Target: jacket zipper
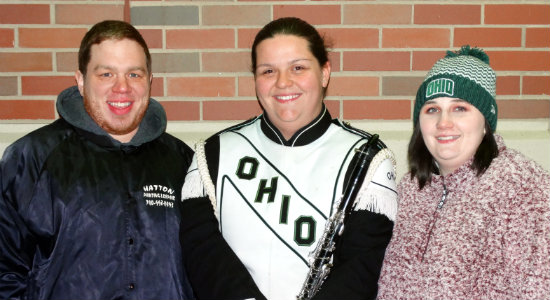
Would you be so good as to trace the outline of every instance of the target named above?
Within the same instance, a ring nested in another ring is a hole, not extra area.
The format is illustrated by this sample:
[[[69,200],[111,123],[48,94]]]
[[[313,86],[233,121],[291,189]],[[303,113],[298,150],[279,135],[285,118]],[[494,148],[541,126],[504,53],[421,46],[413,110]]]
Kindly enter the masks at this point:
[[[428,246],[431,239],[431,236],[439,216],[441,210],[445,202],[448,192],[443,178],[443,193],[440,200],[439,201],[436,209],[433,214],[433,221],[431,224],[422,254],[421,260],[422,262],[424,261],[424,257],[427,251]]]

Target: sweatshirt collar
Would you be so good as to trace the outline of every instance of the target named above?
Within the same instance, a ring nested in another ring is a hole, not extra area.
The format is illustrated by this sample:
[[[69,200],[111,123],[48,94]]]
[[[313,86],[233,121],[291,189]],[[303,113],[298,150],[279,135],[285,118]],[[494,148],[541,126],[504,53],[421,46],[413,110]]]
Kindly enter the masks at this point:
[[[144,117],[140,123],[139,128],[135,136],[127,143],[122,143],[113,138],[92,119],[85,109],[83,98],[80,93],[77,86],[73,86],[60,93],[57,100],[56,106],[59,116],[76,128],[78,132],[100,146],[111,148],[132,149],[157,138],[165,131],[167,122],[166,114],[160,103],[151,98]]]
[[[443,175],[432,173],[432,181],[435,183],[441,182],[445,184],[447,188],[452,189],[459,187],[464,186],[465,183],[471,184],[474,182],[480,181],[479,180],[477,173],[472,167],[474,157],[472,157],[463,164],[458,168],[451,173],[444,176]],[[497,147],[500,153],[506,149],[506,147],[503,138],[499,135],[495,133],[494,135]],[[491,166],[497,158],[496,156],[486,172],[491,168]]]

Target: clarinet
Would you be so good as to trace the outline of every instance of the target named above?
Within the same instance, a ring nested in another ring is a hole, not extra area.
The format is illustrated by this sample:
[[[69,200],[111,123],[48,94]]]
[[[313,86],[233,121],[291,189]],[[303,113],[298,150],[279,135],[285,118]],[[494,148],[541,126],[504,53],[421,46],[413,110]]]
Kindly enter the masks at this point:
[[[309,262],[310,268],[308,274],[297,299],[302,300],[311,299],[320,289],[323,283],[328,276],[332,266],[332,259],[336,245],[343,233],[344,229],[344,218],[350,213],[355,199],[363,182],[371,161],[381,148],[377,145],[378,139],[378,135],[374,133],[368,141],[359,148],[355,150],[355,155],[351,162],[355,161],[350,177],[346,185],[336,212],[327,220],[324,232],[317,244],[316,248],[309,254]]]

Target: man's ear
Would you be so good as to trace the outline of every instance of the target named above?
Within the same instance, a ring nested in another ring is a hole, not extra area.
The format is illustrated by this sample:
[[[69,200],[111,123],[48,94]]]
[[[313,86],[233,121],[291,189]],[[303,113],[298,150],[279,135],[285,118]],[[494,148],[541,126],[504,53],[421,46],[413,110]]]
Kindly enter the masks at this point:
[[[84,75],[79,71],[81,70],[77,70],[75,73],[75,77],[76,81],[79,91],[82,96],[84,95]]]

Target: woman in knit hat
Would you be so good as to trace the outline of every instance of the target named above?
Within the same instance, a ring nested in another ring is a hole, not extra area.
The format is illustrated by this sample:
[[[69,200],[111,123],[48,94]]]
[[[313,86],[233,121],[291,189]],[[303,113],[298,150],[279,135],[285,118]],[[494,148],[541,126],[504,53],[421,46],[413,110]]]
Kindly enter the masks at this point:
[[[518,152],[506,147],[501,136],[495,134],[498,108],[495,100],[496,75],[489,65],[489,58],[482,50],[465,46],[457,52],[450,52],[435,64],[418,90],[414,110],[414,130],[409,144],[408,153],[410,172],[404,176],[398,187],[399,208],[391,242],[387,249],[379,285],[378,299],[545,299],[550,297],[550,175],[538,165]]]

